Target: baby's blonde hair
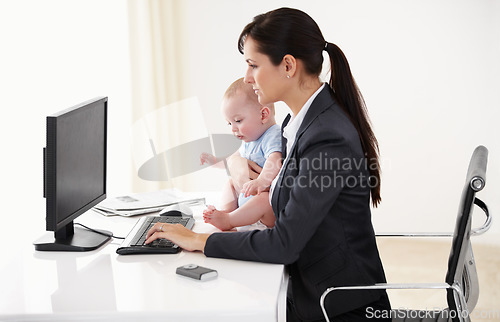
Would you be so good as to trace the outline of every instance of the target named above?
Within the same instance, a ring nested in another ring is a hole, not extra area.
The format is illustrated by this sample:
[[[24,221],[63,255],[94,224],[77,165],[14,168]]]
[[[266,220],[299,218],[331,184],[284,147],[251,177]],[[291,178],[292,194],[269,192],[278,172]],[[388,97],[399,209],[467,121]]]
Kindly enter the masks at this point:
[[[260,108],[264,105],[259,104],[258,98],[253,89],[252,85],[244,82],[244,78],[239,78],[230,85],[227,89],[222,99],[228,99],[234,97],[240,93],[245,94],[248,100],[253,104],[254,104]],[[271,113],[274,117],[275,111],[274,104],[272,103],[267,105]]]

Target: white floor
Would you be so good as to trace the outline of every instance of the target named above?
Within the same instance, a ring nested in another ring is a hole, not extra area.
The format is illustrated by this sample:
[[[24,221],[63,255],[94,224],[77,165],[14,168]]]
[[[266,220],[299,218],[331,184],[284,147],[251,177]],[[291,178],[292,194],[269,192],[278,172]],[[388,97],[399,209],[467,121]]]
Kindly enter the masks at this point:
[[[451,244],[451,238],[400,238],[378,237],[379,249],[389,283],[444,283]],[[479,277],[480,289],[480,295],[478,303],[471,317],[473,321],[500,321],[500,275],[500,247],[481,243],[475,243],[472,239],[472,245]],[[418,290],[403,290],[399,291],[390,291],[389,294],[393,308],[418,309],[435,309],[447,307],[445,291],[439,290],[422,291]]]

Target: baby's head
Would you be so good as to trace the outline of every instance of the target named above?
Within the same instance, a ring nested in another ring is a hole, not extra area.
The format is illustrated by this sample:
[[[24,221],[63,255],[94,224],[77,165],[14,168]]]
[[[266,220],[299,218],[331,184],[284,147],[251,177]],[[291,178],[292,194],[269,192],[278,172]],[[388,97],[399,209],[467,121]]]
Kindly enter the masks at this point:
[[[255,93],[251,85],[246,83],[240,78],[231,84],[224,94],[222,105],[222,113],[228,123],[231,127],[233,134],[241,140],[248,142],[257,140],[266,130],[276,123],[275,118],[274,105],[266,106],[262,106],[258,101],[258,97]]]

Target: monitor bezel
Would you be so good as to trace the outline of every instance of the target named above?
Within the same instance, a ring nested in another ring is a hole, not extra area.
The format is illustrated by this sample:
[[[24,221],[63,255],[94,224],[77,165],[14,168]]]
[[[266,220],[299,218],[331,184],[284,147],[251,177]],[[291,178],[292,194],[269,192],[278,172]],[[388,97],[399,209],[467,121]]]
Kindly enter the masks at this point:
[[[46,122],[47,127],[45,155],[44,196],[46,199],[46,230],[57,232],[66,229],[68,225],[73,225],[73,220],[77,218],[81,215],[106,198],[107,188],[107,141],[108,119],[108,97],[98,97],[60,111],[47,117]],[[103,147],[104,151],[103,184],[103,193],[97,197],[70,214],[66,215],[64,219],[59,219],[63,214],[58,213],[57,208],[57,150],[57,123],[65,118],[70,117],[72,114],[81,112],[82,109],[93,108],[97,105],[104,105],[104,142]]]

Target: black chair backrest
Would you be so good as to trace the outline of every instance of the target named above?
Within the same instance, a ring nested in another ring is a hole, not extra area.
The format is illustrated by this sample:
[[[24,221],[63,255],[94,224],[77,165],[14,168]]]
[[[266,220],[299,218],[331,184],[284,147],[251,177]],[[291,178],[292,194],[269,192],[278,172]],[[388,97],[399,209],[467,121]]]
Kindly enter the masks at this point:
[[[451,285],[455,283],[462,284],[464,271],[464,266],[467,254],[470,251],[471,218],[475,197],[475,193],[481,191],[484,187],[486,183],[486,174],[488,151],[484,146],[478,146],[474,151],[470,161],[465,184],[462,192],[455,229],[448,264],[448,269],[445,281]],[[449,308],[457,312],[456,304],[457,300],[453,290],[449,289],[447,296]]]

